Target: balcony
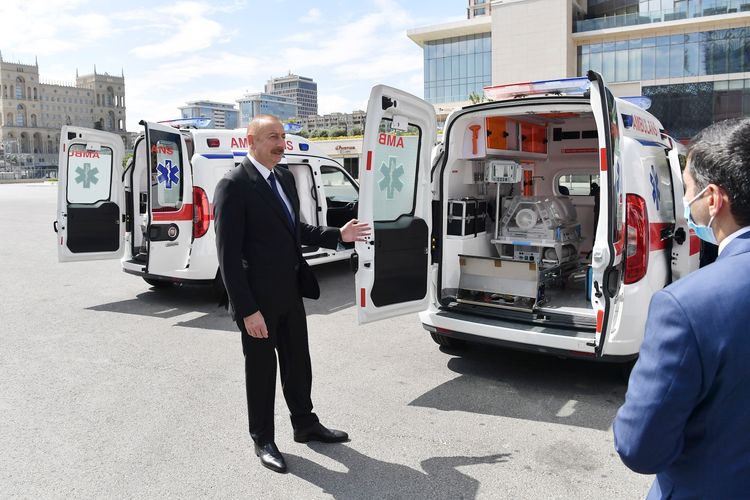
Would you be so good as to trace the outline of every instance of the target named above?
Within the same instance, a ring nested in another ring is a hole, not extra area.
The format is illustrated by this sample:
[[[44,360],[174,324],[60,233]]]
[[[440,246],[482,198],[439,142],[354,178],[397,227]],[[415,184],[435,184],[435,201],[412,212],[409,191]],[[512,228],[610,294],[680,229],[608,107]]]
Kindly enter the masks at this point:
[[[710,16],[723,15],[744,12],[750,12],[750,0],[720,0],[699,8],[691,8],[676,10],[664,10],[648,12],[617,15],[592,19],[576,20],[574,24],[574,32],[583,32],[665,22],[692,19]]]

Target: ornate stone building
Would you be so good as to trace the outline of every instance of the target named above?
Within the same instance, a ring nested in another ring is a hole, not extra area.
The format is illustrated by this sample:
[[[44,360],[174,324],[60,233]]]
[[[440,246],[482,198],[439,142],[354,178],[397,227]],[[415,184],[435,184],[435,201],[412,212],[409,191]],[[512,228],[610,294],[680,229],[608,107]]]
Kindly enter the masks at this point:
[[[7,170],[32,167],[39,168],[57,166],[61,126],[72,125],[109,131],[121,135],[127,147],[129,136],[126,129],[126,116],[124,75],[118,76],[96,73],[80,76],[76,74],[76,83],[44,82],[40,80],[38,64],[26,64],[4,61],[0,53],[0,169]]]

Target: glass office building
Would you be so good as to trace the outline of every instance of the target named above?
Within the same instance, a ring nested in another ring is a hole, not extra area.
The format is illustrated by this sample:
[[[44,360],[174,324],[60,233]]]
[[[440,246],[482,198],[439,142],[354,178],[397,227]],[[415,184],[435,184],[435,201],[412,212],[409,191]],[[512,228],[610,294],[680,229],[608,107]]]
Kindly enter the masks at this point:
[[[240,126],[245,126],[256,116],[262,114],[269,114],[278,117],[282,122],[298,115],[298,106],[294,98],[274,94],[262,93],[249,94],[238,100],[240,119]]]
[[[462,21],[411,29],[406,35],[424,49],[424,98],[435,105],[438,116],[445,116],[458,106],[468,103],[471,92],[483,94],[483,87],[538,80],[548,80],[585,75],[590,69],[600,72],[615,96],[644,95],[652,98],[651,111],[675,138],[686,140],[711,123],[728,118],[750,116],[750,0],[527,0],[515,0],[511,2],[495,2],[489,15]],[[468,0],[469,9],[477,3]]]
[[[426,41],[424,49],[424,92],[425,100],[434,104],[466,101],[472,93],[483,95],[483,88],[491,84],[492,69],[491,46],[491,33],[481,33],[436,40]]]

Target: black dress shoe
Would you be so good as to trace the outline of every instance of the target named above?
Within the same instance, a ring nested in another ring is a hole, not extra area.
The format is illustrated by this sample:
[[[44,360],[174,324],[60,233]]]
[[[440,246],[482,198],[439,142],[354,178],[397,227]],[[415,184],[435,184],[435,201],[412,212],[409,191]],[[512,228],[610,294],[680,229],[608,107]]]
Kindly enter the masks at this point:
[[[298,442],[321,441],[319,442],[331,443],[344,442],[348,440],[348,433],[341,431],[327,428],[318,422],[304,429],[294,431],[294,440]]]
[[[267,468],[280,473],[287,473],[287,467],[284,458],[273,441],[262,445],[255,443],[255,453],[260,459],[262,465]]]

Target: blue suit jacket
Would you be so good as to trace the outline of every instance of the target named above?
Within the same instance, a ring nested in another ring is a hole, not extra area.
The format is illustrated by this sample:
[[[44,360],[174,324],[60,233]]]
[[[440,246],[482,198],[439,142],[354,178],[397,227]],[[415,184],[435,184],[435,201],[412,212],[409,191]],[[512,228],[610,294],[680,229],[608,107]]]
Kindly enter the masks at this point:
[[[624,405],[619,409],[613,425],[616,449],[627,466],[638,473],[658,474],[647,498],[704,498],[719,499],[750,498],[750,233],[745,233],[728,244],[716,262],[689,275],[655,294],[650,304],[644,340],[638,361],[632,371]]]

